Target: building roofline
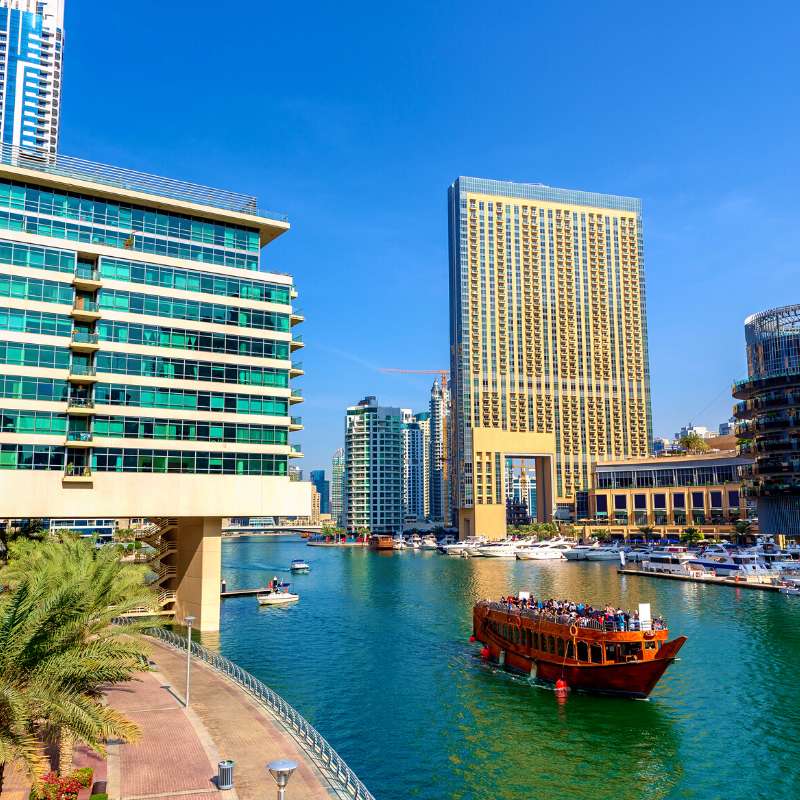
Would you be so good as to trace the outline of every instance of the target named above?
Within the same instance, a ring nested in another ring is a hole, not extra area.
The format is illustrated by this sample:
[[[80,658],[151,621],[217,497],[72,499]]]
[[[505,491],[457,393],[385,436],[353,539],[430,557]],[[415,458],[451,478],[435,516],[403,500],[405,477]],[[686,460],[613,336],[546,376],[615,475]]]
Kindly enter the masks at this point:
[[[495,195],[531,200],[537,200],[627,211],[641,215],[642,205],[640,198],[552,187],[542,183],[527,183],[463,176],[459,176],[450,187],[456,190]]]
[[[619,468],[640,466],[669,468],[669,466],[675,464],[684,465],[688,463],[701,461],[702,462],[720,460],[735,460],[740,463],[751,463],[752,459],[741,455],[735,450],[721,450],[716,452],[681,455],[650,456],[609,461],[599,461],[595,463],[595,468]]]
[[[290,228],[286,214],[259,209],[254,196],[164,177],[129,169],[73,157],[27,150],[0,143],[0,174],[15,179],[86,193],[139,205],[155,207],[179,213],[259,229],[262,246]]]

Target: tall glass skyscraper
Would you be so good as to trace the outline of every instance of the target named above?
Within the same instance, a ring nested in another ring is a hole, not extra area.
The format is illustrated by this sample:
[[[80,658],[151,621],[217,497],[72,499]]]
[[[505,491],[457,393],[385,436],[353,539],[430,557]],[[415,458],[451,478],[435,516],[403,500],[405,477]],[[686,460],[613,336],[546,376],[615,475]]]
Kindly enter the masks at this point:
[[[325,470],[312,470],[310,473],[310,481],[316,489],[319,496],[320,508],[320,513],[325,514],[330,513],[330,483],[325,477]]]
[[[330,495],[330,510],[334,523],[338,526],[344,525],[343,514],[343,508],[345,485],[345,457],[343,448],[338,448],[334,453],[332,460]]]
[[[647,455],[652,438],[640,199],[555,188],[542,185],[459,177],[449,189],[449,208],[452,440],[450,459],[461,535],[505,535],[504,464],[508,457],[532,458],[537,474],[537,519],[544,522],[555,512],[562,518],[574,517],[576,492],[589,487],[592,464],[599,459]]]
[[[5,152],[11,147],[55,153],[57,149],[60,118],[61,75],[64,38],[64,0],[0,0],[0,120],[1,140]],[[6,152],[3,157],[8,160],[11,154]]]

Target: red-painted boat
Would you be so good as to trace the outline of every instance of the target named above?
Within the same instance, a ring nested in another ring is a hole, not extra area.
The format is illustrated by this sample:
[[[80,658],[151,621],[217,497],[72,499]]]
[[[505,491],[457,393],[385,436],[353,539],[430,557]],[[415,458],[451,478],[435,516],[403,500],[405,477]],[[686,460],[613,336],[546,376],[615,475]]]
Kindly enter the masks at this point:
[[[686,641],[685,635],[669,641],[667,628],[642,630],[606,630],[606,626],[592,619],[570,622],[566,617],[504,603],[480,601],[473,608],[473,629],[475,638],[484,645],[484,655],[512,670],[571,689],[638,698],[647,697]]]

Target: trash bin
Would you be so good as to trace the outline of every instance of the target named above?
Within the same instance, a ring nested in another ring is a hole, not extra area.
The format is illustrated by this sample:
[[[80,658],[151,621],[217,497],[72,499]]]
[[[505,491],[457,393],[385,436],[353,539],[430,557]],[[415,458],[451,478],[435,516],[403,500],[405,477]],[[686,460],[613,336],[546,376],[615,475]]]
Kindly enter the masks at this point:
[[[233,775],[234,761],[230,760],[223,760],[218,763],[217,787],[221,790],[233,789]]]

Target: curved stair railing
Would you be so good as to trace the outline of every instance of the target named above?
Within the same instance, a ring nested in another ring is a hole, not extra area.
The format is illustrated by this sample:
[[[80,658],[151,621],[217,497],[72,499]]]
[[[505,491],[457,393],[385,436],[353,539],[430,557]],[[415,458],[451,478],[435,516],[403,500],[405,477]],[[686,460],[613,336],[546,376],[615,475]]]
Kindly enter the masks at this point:
[[[275,715],[305,752],[328,779],[341,797],[356,800],[375,800],[373,795],[320,733],[280,696],[251,674],[220,654],[214,652],[193,641],[191,645],[191,653],[217,671],[231,679]],[[185,652],[187,648],[187,639],[163,628],[148,629],[148,634],[174,648]]]

